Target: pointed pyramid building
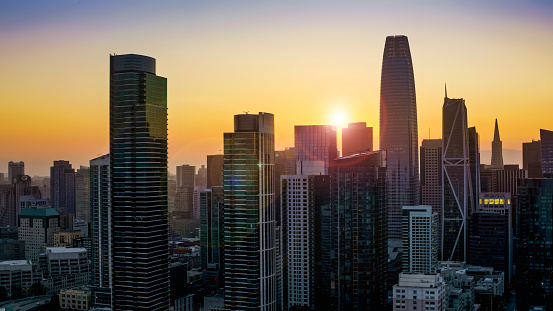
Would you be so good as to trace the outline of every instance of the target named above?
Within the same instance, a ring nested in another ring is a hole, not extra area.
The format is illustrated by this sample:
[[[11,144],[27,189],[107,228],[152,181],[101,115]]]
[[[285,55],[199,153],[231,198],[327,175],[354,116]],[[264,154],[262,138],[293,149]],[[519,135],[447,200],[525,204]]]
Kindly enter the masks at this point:
[[[489,168],[496,169],[503,169],[504,166],[502,152],[502,142],[500,138],[497,119],[496,118],[495,123],[494,139],[492,142],[492,153],[491,164]]]

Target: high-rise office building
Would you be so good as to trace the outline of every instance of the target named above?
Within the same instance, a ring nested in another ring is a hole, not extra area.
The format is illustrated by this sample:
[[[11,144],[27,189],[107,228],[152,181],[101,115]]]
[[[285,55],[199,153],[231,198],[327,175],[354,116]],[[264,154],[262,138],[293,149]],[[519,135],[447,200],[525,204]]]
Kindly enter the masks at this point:
[[[177,174],[176,173],[177,186],[177,190],[178,188],[187,187],[194,187],[195,185],[195,173],[196,171],[195,166],[192,166],[187,164],[185,165],[177,166],[176,168]]]
[[[89,201],[90,234],[92,242],[91,253],[91,263],[92,273],[91,277],[92,293],[92,305],[95,307],[104,307],[109,308],[111,304],[112,278],[111,277],[111,235],[110,233],[112,224],[111,220],[110,197],[110,155],[108,154],[90,160],[90,203]]]
[[[528,171],[528,178],[542,178],[541,153],[541,140],[535,141],[533,140],[532,142],[522,143],[523,151],[523,169]]]
[[[472,191],[473,184],[471,178],[469,135],[467,124],[467,113],[464,99],[449,99],[446,94],[444,100],[443,111],[442,184],[442,216],[441,259],[445,261],[466,261],[467,255],[468,223],[468,217],[471,207],[475,202]]]
[[[90,211],[90,168],[85,166],[80,166],[80,167],[75,174],[75,218],[79,220],[83,220],[89,223]]]
[[[541,160],[542,174],[544,178],[553,178],[553,131],[546,130],[544,129],[540,129],[541,151]]]
[[[269,113],[259,113],[258,115],[242,114],[234,116],[234,132],[224,134],[224,196],[225,208],[224,212],[225,226],[224,240],[225,282],[225,307],[230,310],[275,310],[277,302],[276,249],[276,228],[274,200],[274,116]]]
[[[16,227],[18,224],[17,216],[21,210],[21,198],[25,198],[25,196],[30,196],[34,198],[40,198],[41,194],[38,186],[32,186],[31,176],[26,175],[18,175],[13,177],[10,184],[0,186],[0,226],[11,226]]]
[[[528,310],[529,305],[546,306],[548,310],[553,309],[553,273],[553,252],[550,251],[553,246],[553,179],[521,179],[517,201],[517,237],[516,241],[517,256],[515,260],[517,277],[516,294],[517,310]]]
[[[201,165],[201,167],[197,169],[199,170],[195,176],[195,186],[198,187],[198,190],[201,191],[205,190],[207,186],[207,167],[206,169],[205,165]]]
[[[154,58],[133,54],[110,56],[110,171],[112,236],[112,269],[113,273],[112,310],[169,310],[169,273],[167,203],[167,79],[156,75],[156,63]]]
[[[355,123],[349,123],[347,128],[342,128],[342,156],[346,156],[358,153],[364,152],[373,151],[373,127],[366,127],[366,122],[359,122]]]
[[[25,175],[24,168],[24,163],[23,161],[17,162],[10,161],[9,163],[8,161],[8,183],[12,183],[14,178],[21,175]]]
[[[40,209],[23,209],[18,216],[18,239],[25,241],[25,247],[26,259],[38,264],[39,254],[44,251],[44,248],[50,246],[54,246],[54,235],[60,231],[59,221],[61,216],[52,208],[42,208]]]
[[[195,166],[186,165],[176,166],[177,172],[177,188],[175,194],[175,201],[174,208],[171,214],[175,217],[185,219],[190,219],[194,218],[194,210],[195,188]]]
[[[58,161],[54,161],[54,165],[50,168],[51,192],[51,207],[63,215],[69,215],[67,214],[75,215],[75,172],[71,165],[68,161],[60,160]]]
[[[330,175],[282,175],[281,179],[282,187],[282,209],[283,251],[284,273],[283,277],[284,285],[284,301],[286,301],[285,310],[294,310],[294,308],[301,308],[309,310],[322,310],[329,307],[331,302],[331,262],[332,250],[330,192]]]
[[[419,204],[418,128],[417,123],[417,112],[415,86],[412,62],[408,39],[406,36],[387,36],[383,56],[381,77],[380,104],[380,150],[387,150],[387,168],[388,192],[387,196],[388,212],[388,238],[401,238],[402,232],[402,206],[413,206]]]
[[[479,266],[492,267],[496,270],[504,271],[508,282],[512,276],[513,262],[513,234],[511,193],[505,192],[490,193],[480,193],[478,209],[472,214],[469,227],[469,246],[468,263]]]
[[[438,258],[439,215],[433,211],[431,206],[403,206],[403,272],[416,273],[436,273]]]
[[[302,174],[328,174],[331,163],[338,155],[337,147],[336,130],[335,126],[325,125],[307,125],[303,126],[296,126],[294,131],[296,158],[297,172],[302,171]]]
[[[420,173],[421,195],[421,204],[432,206],[432,211],[441,216],[442,186],[442,139],[424,139],[420,148],[421,169]]]
[[[210,269],[219,270],[223,268],[223,250],[224,212],[223,187],[217,186],[200,192],[200,234],[201,256],[201,265],[203,270]]]
[[[208,190],[214,187],[222,186],[223,170],[223,163],[224,155],[220,154],[215,155],[207,155],[207,184],[206,186]]]
[[[495,123],[494,138],[492,142],[492,152],[491,163],[490,168],[499,169],[503,168],[503,164],[504,164],[503,160],[502,149],[502,142],[500,138],[497,119],[496,118]]]
[[[387,263],[388,259],[386,201],[386,150],[368,153],[339,158],[334,161],[332,172],[332,191],[333,227],[336,233],[332,242],[334,246],[333,282],[335,287],[332,310],[384,310],[387,303]]]
[[[468,133],[468,146],[470,174],[470,179],[471,183],[469,189],[469,196],[473,199],[469,202],[468,213],[467,219],[470,219],[471,213],[477,209],[478,203],[478,199],[481,187],[480,182],[480,158],[479,139],[479,135],[475,127],[471,127],[467,129]]]

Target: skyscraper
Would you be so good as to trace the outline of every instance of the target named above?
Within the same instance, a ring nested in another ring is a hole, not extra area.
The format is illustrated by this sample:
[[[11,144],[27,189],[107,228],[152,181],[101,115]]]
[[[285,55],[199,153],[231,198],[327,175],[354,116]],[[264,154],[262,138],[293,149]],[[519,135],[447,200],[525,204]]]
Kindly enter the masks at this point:
[[[285,292],[286,310],[297,308],[312,310],[323,310],[330,306],[331,284],[331,261],[332,253],[330,190],[330,175],[283,175],[281,179],[282,187],[282,208],[283,250],[285,266],[283,275]]]
[[[223,165],[224,157],[222,154],[217,154],[215,155],[207,155],[207,179],[206,184],[208,190],[214,187],[222,186],[223,169]]]
[[[224,206],[225,231],[224,235],[225,287],[225,308],[231,310],[276,310],[277,299],[276,252],[276,228],[274,200],[274,115],[267,113],[259,113],[258,115],[242,114],[234,116],[234,133],[224,133]]]
[[[542,174],[544,178],[553,178],[553,131],[546,130],[544,129],[540,129],[541,151],[541,160]]]
[[[63,215],[71,214],[75,216],[75,172],[69,161],[60,160],[58,161],[54,161],[54,165],[50,168],[51,194],[51,206],[58,212]]]
[[[91,277],[92,293],[92,305],[95,307],[110,307],[111,303],[112,279],[111,275],[112,271],[111,260],[111,236],[110,232],[112,228],[110,202],[110,156],[107,154],[91,160],[90,161],[90,190],[89,203],[90,207],[89,211],[90,227],[92,243],[91,252],[91,263],[92,273]]]
[[[8,164],[8,183],[12,183],[14,178],[21,175],[24,175],[24,163],[23,161],[17,162],[10,161]]]
[[[475,201],[472,193],[472,189],[469,141],[469,134],[467,126],[467,113],[464,99],[449,99],[446,92],[443,108],[443,119],[442,176],[442,237],[441,258],[445,261],[466,261],[467,255],[468,223],[468,216],[470,208]]]
[[[421,186],[421,204],[432,206],[432,211],[441,216],[442,184],[442,139],[424,139],[420,148],[421,170],[420,182]]]
[[[503,164],[504,164],[503,160],[502,149],[502,142],[500,138],[497,119],[495,121],[494,139],[492,142],[492,153],[491,164],[489,168],[498,169],[499,169],[503,168]]]
[[[541,145],[541,141],[539,140],[537,141],[527,142],[522,144],[523,146],[523,169],[528,171],[528,178],[542,178],[542,174]]]
[[[387,150],[387,172],[388,192],[387,196],[388,212],[388,238],[401,238],[402,226],[402,206],[413,206],[419,204],[418,134],[416,96],[412,60],[407,36],[387,36],[383,56],[381,77],[380,110],[380,150]]]
[[[169,310],[168,230],[167,211],[168,200],[167,185],[167,79],[156,75],[156,64],[154,58],[133,54],[110,56],[110,167],[112,238],[113,289],[112,310]]]
[[[438,257],[439,214],[432,211],[432,206],[403,206],[403,272],[416,273],[436,273]]]
[[[75,174],[75,218],[79,220],[83,220],[89,223],[90,209],[90,168],[85,166],[80,166],[80,167]]]
[[[195,166],[186,165],[176,166],[177,174],[177,187],[175,195],[175,204],[172,213],[174,217],[186,219],[190,219],[194,218],[193,212],[194,202],[195,176]]]
[[[333,230],[336,230],[335,239],[331,242],[334,246],[333,267],[333,272],[334,293],[332,310],[384,310],[387,302],[387,264],[388,258],[386,206],[386,151],[378,151],[339,158],[334,161],[332,172],[332,189]]]
[[[296,162],[297,170],[298,174],[328,174],[331,163],[337,156],[336,127],[328,125],[306,125],[304,126],[295,126],[294,134],[295,140]]]
[[[358,122],[356,123],[349,123],[347,128],[342,128],[342,156],[346,156],[362,152],[373,151],[373,127],[367,127],[365,122]]]
[[[517,256],[515,260],[517,277],[516,296],[518,310],[528,310],[530,305],[546,306],[549,311],[553,306],[553,273],[553,254],[551,250],[553,246],[553,179],[540,178],[536,179],[521,179],[517,201],[517,237],[516,242]]]

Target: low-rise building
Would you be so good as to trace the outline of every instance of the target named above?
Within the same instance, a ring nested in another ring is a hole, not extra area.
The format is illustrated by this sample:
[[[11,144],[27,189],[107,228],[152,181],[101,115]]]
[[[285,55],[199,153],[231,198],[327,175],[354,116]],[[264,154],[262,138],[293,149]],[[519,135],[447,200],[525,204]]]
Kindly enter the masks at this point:
[[[63,247],[72,248],[74,244],[74,240],[79,238],[84,237],[84,235],[81,231],[75,230],[63,230],[53,235],[55,236],[54,237],[54,246],[57,247]]]
[[[90,281],[90,264],[87,257],[87,250],[82,248],[48,247],[45,253],[40,254],[40,267],[43,272],[47,282],[46,285],[52,293],[57,293],[64,289],[87,285]]]
[[[11,299],[26,297],[31,294],[33,285],[35,283],[40,283],[42,279],[42,273],[33,267],[31,261],[25,260],[13,260],[11,261],[4,261],[0,262],[0,286],[7,289],[8,295]]]
[[[444,280],[439,274],[400,273],[399,278],[399,284],[394,285],[392,294],[393,310],[426,310],[443,311],[445,310],[446,294],[446,286]]]
[[[91,293],[90,289],[86,287],[81,287],[83,288],[79,288],[64,290],[62,290],[59,295],[59,299],[60,307],[64,310],[81,310],[86,311],[90,309],[91,305]]]

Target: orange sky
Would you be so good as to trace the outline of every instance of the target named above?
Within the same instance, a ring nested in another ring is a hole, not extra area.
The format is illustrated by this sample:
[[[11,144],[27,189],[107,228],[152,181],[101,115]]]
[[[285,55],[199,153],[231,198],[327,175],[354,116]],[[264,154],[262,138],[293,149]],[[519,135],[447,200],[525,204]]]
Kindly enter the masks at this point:
[[[499,2],[485,5],[469,2],[461,6],[428,1],[418,5],[398,1],[391,5],[361,1],[346,1],[256,3],[251,1],[223,2],[131,2],[123,1],[115,5],[91,2],[69,3],[55,1],[50,4],[0,4],[0,64],[2,68],[0,114],[0,172],[7,173],[7,161],[25,161],[28,175],[48,175],[53,160],[68,160],[75,166],[88,164],[88,160],[108,152],[108,125],[109,54],[137,53],[157,58],[157,74],[168,78],[170,172],[174,172],[174,166],[184,164],[205,165],[205,155],[222,152],[223,132],[232,131],[233,114],[261,111],[275,113],[276,145],[278,149],[293,145],[293,125],[333,124],[333,114],[344,114],[346,123],[364,121],[374,128],[374,146],[378,147],[379,82],[384,42],[387,35],[406,34],[409,38],[414,68],[418,110],[419,138],[437,138],[441,138],[441,111],[446,81],[449,97],[464,97],[467,105],[469,126],[477,126],[483,150],[491,148],[494,120],[498,117],[503,148],[520,150],[522,142],[539,139],[539,128],[553,129],[553,60],[553,22],[548,19],[553,11],[548,3]]]

